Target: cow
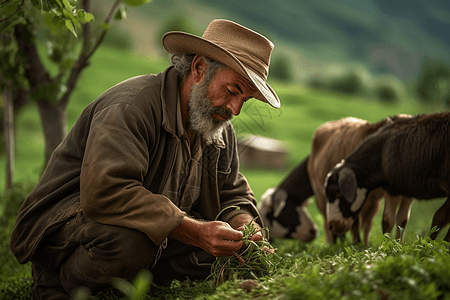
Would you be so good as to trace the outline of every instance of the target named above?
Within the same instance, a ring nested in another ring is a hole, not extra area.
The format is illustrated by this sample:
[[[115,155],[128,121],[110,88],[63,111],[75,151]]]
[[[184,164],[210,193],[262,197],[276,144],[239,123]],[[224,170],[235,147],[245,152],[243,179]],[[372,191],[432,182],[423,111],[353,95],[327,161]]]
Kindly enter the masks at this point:
[[[313,241],[317,234],[317,229],[306,208],[311,201],[310,197],[316,195],[317,204],[326,221],[326,199],[323,184],[327,173],[335,163],[346,157],[366,136],[374,132],[380,127],[385,124],[386,120],[373,124],[357,118],[347,118],[326,123],[319,127],[314,134],[312,151],[289,175],[277,188],[269,188],[262,196],[258,207],[265,223],[269,230],[271,238],[298,238],[305,242]],[[407,223],[413,199],[401,196],[393,196],[386,193],[386,197],[383,219],[383,233],[391,232],[395,222],[404,229]],[[366,205],[362,213],[362,217],[359,221],[355,222],[352,230],[354,242],[360,242],[359,227],[364,228],[365,245],[368,245],[368,238],[372,225],[373,218],[379,209],[379,203],[384,192],[380,189],[371,196],[373,200],[370,205]],[[335,242],[335,237],[325,228],[328,243]],[[398,228],[396,237],[400,239],[400,232]],[[398,117],[410,117],[405,114]],[[399,208],[396,216],[397,207]]]
[[[349,155],[366,137],[374,133],[388,123],[398,119],[409,118],[409,115],[400,115],[392,117],[373,123],[358,118],[350,117],[328,122],[323,124],[315,131],[312,142],[311,152],[307,166],[307,169],[313,192],[316,198],[318,207],[324,217],[325,230],[327,242],[331,243],[335,242],[336,236],[332,234],[327,224],[328,218],[326,208],[326,197],[324,185],[326,176],[333,166]],[[380,207],[380,202],[383,197],[385,198],[385,210],[384,208],[382,227],[383,233],[392,232],[395,222],[404,229],[408,221],[413,198],[404,197],[400,195],[394,197],[380,188],[373,191],[368,195],[368,199],[365,204],[361,209],[361,213],[356,218],[352,228],[353,242],[358,243],[361,241],[359,231],[363,227],[364,242],[367,247],[373,220]],[[398,228],[396,237],[402,239],[400,230]],[[398,212],[396,218],[396,211],[398,206],[400,206]]]
[[[275,238],[292,238],[299,239],[304,242],[311,242],[317,235],[317,227],[307,209],[310,199],[309,197],[313,195],[310,184],[306,168],[308,157],[293,170],[277,187],[273,187],[266,190],[258,204],[259,210],[265,225],[269,230],[269,237],[271,240]]]
[[[431,227],[443,228],[450,223],[450,157],[448,150],[450,146],[450,112],[422,114],[409,118],[400,119],[385,125],[376,132],[368,137],[346,158],[335,165],[327,175],[325,182],[326,197],[327,225],[333,234],[341,235],[348,231],[357,217],[371,192],[381,187],[393,196],[402,195],[420,200],[424,200],[447,197],[446,201],[436,212],[432,221]],[[450,229],[443,240],[450,241]],[[431,238],[436,239],[437,232],[433,232]]]

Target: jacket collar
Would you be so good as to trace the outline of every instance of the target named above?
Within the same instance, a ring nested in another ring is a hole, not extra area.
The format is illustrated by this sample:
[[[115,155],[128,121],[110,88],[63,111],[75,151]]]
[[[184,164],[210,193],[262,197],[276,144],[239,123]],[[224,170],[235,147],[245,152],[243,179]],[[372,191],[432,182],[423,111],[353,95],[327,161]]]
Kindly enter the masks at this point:
[[[176,125],[177,123],[177,111],[179,95],[178,77],[178,73],[174,67],[171,66],[165,70],[162,75],[161,91],[161,95],[162,115],[163,116],[162,123],[163,128],[168,132],[174,135],[177,135]]]

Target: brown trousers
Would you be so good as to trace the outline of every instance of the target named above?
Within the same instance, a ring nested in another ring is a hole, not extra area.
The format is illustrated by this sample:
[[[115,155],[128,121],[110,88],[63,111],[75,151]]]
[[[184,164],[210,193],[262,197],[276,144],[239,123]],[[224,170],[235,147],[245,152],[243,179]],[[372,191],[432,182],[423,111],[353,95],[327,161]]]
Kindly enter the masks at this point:
[[[111,281],[117,277],[131,280],[143,269],[152,270],[154,284],[169,286],[173,279],[183,280],[187,277],[194,279],[204,279],[209,275],[211,266],[215,259],[213,256],[198,248],[169,239],[168,243],[155,266],[155,259],[158,255],[158,247],[144,234],[136,230],[115,226],[101,224],[91,220],[81,212],[58,230],[44,239],[32,260],[32,272],[33,280],[32,293],[33,299],[69,299],[71,294],[75,292],[77,288],[86,287],[94,294],[110,286]]]

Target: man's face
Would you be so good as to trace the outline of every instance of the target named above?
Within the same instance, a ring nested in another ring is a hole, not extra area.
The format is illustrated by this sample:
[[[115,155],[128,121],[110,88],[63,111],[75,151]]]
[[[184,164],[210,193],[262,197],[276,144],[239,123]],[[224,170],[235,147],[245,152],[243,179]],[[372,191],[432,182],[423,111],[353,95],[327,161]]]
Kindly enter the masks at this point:
[[[232,69],[226,67],[220,68],[214,76],[209,76],[205,74],[204,79],[198,85],[194,84],[192,87],[188,97],[189,103],[189,120],[191,128],[201,134],[208,144],[220,138],[225,121],[231,120],[233,115],[239,115],[244,102],[253,96],[256,91],[251,83]],[[208,72],[209,68],[205,71]]]

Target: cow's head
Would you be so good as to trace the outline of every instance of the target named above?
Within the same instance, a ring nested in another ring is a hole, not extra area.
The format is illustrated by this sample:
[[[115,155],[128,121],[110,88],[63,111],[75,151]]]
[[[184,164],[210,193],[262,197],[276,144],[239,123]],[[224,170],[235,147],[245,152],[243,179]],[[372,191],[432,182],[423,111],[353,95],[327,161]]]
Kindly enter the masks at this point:
[[[269,236],[271,239],[276,238],[297,238],[304,242],[310,242],[317,236],[317,227],[313,221],[307,209],[307,206],[310,201],[306,200],[300,205],[296,205],[295,202],[290,199],[287,192],[283,189],[273,188],[269,188],[262,196],[258,208],[265,224],[269,230]]]
[[[343,161],[336,165],[328,174],[325,180],[325,187],[327,199],[326,211],[327,219],[327,225],[333,234],[340,236],[350,230],[367,197],[367,189],[358,187],[356,176],[353,170],[344,165]]]

